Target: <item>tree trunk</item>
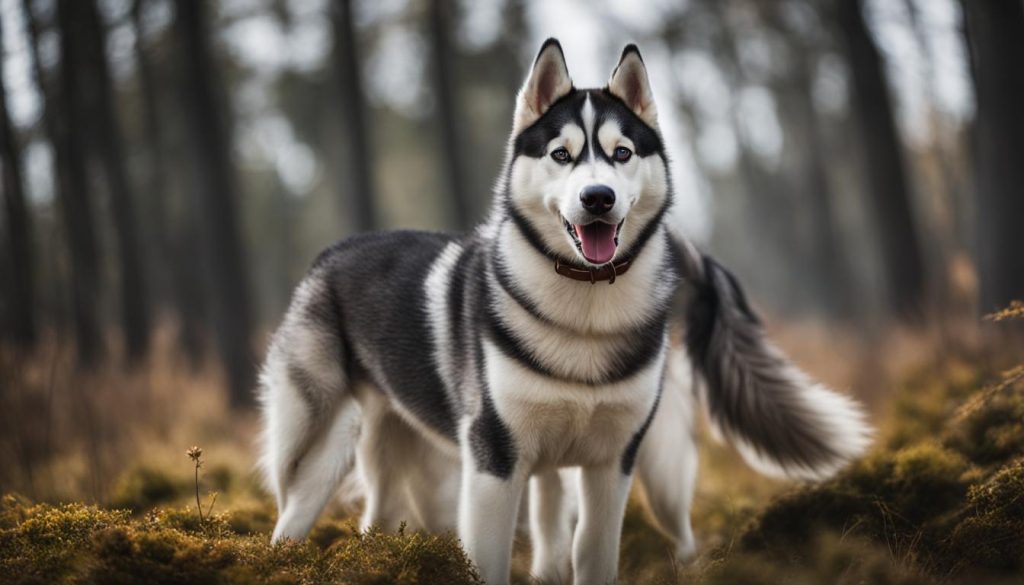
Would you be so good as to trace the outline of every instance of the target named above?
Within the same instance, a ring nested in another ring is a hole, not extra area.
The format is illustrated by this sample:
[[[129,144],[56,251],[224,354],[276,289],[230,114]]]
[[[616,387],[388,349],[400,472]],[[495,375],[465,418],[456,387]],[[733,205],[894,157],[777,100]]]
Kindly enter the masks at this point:
[[[169,297],[160,300],[173,304],[180,328],[178,342],[193,367],[199,367],[204,349],[202,324],[205,311],[203,305],[203,280],[201,271],[193,260],[196,255],[181,251],[186,242],[194,241],[190,210],[193,206],[187,201],[183,202],[182,208],[176,215],[169,204],[171,193],[168,188],[169,176],[166,165],[167,154],[161,120],[159,94],[153,64],[146,46],[142,28],[142,16],[146,0],[134,0],[132,6],[132,18],[136,36],[134,48],[142,106],[145,143],[148,162],[147,193],[152,202],[153,216],[149,222],[155,233],[155,258],[158,266],[164,267],[153,274],[155,290],[166,290]]]
[[[151,215],[144,224],[153,232],[152,259],[160,266],[166,266],[170,259],[170,233],[167,201],[169,196],[167,182],[169,178],[165,165],[166,152],[164,148],[163,130],[160,120],[157,84],[146,43],[142,19],[146,4],[145,0],[133,0],[131,7],[131,18],[135,36],[133,48],[136,67],[136,76],[142,109],[142,135],[145,154],[145,191],[148,204],[140,207],[148,208]],[[154,305],[165,304],[174,298],[165,296],[167,291],[173,290],[173,280],[166,270],[159,270],[151,275],[153,290],[152,300]]]
[[[737,174],[743,190],[746,223],[749,227],[750,237],[761,256],[781,258],[799,258],[802,251],[794,227],[795,206],[788,194],[791,190],[777,174],[767,171],[757,158],[741,119],[738,102],[733,100],[727,112],[738,143]],[[795,276],[792,266],[768,267],[759,261],[747,272],[752,287],[761,289],[774,305],[788,314],[804,312],[809,300],[804,287],[794,287]],[[737,34],[730,21],[727,3],[716,0],[709,0],[707,5],[719,22],[720,30],[714,37],[712,48],[722,56],[719,61],[731,92],[736,95],[750,82],[738,50]],[[746,254],[748,260],[754,255]]]
[[[453,206],[453,215],[457,229],[468,229],[475,218],[475,211],[467,187],[463,165],[464,160],[462,151],[453,74],[455,61],[451,46],[452,16],[453,3],[449,0],[428,0],[429,18],[428,22],[433,62],[432,67],[441,138],[440,155],[446,181],[445,186],[450,193]]]
[[[92,142],[99,157],[109,195],[119,268],[121,317],[126,353],[130,363],[137,362],[148,351],[151,326],[146,284],[142,266],[142,242],[138,235],[138,220],[125,166],[121,133],[115,110],[115,102],[105,48],[106,34],[95,0],[77,0],[67,4],[75,8],[74,17],[84,34],[79,47],[80,63],[88,83],[82,90],[88,107]]]
[[[20,150],[8,112],[4,79],[3,58],[0,54],[0,169],[7,226],[9,261],[10,270],[7,276],[7,291],[9,315],[5,316],[5,330],[8,326],[11,341],[23,350],[31,349],[36,341],[36,329],[34,297],[32,234],[32,219],[26,201],[22,173]],[[3,47],[3,23],[0,21],[0,47]]]
[[[873,205],[878,230],[891,309],[900,318],[915,318],[921,314],[925,293],[925,269],[918,232],[913,215],[910,191],[903,163],[903,156],[883,67],[883,60],[871,36],[863,11],[863,0],[837,0],[835,4],[839,25],[846,40],[848,61],[851,71],[853,111],[861,129],[867,189]]]
[[[251,348],[252,332],[250,296],[237,210],[239,194],[231,155],[231,142],[217,77],[210,42],[205,3],[194,0],[177,0],[175,28],[183,76],[181,86],[188,115],[187,128],[196,183],[194,190],[200,215],[201,239],[211,287],[212,310],[220,357],[227,374],[232,407],[250,406],[253,401],[254,361]]]
[[[813,245],[809,255],[821,288],[820,292],[824,306],[831,315],[842,318],[849,318],[857,313],[857,307],[853,306],[855,296],[851,288],[850,270],[839,226],[833,210],[833,194],[826,169],[826,146],[812,97],[812,72],[805,53],[801,51],[795,69],[795,83],[791,94],[796,129],[802,146],[801,166],[804,194],[803,200],[808,204],[811,218]]]
[[[92,202],[80,133],[74,131],[84,121],[78,98],[80,88],[80,68],[75,56],[75,45],[80,32],[68,5],[76,0],[59,0],[57,8],[58,26],[60,30],[60,83],[55,92],[47,82],[39,58],[40,32],[31,10],[32,0],[23,0],[23,8],[30,37],[34,71],[38,86],[44,97],[44,123],[55,152],[55,166],[57,174],[57,195],[70,255],[73,311],[77,357],[80,367],[93,367],[105,353],[98,317],[101,281]]]
[[[985,313],[1004,306],[1012,300],[1024,299],[1024,166],[1020,161],[1024,148],[1024,74],[1020,62],[1024,57],[1024,5],[1018,0],[962,0],[978,106],[975,124],[975,167],[977,175],[977,260],[980,277],[980,308]]]
[[[378,226],[375,208],[377,193],[375,188],[373,147],[367,128],[368,112],[363,91],[360,63],[358,56],[356,30],[353,20],[351,0],[336,0],[332,2],[331,13],[334,39],[333,50],[333,60],[340,92],[342,113],[345,125],[344,131],[348,160],[344,168],[348,168],[355,181],[338,188],[342,197],[342,208],[352,208],[352,222],[357,232],[371,231]],[[344,196],[345,191],[352,191],[348,197]]]

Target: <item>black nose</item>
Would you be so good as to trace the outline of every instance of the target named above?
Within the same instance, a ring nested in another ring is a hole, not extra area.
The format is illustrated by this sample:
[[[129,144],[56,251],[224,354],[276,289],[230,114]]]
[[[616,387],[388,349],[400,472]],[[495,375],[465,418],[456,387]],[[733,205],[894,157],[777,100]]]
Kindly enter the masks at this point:
[[[584,188],[580,195],[580,199],[585,210],[594,215],[601,215],[607,212],[614,206],[615,200],[615,193],[610,187],[603,185],[592,185]]]

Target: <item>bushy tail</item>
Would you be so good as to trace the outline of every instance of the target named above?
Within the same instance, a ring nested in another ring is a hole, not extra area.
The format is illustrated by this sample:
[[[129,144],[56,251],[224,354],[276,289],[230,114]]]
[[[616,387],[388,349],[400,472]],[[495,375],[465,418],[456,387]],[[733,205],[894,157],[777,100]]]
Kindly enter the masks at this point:
[[[700,254],[700,260],[692,263],[697,293],[687,312],[686,346],[691,360],[704,379],[704,397],[710,419],[718,432],[738,449],[748,463],[763,473],[803,479],[820,479],[830,476],[867,449],[872,431],[859,403],[813,381],[768,340],[759,319],[750,307],[735,277],[711,257]]]

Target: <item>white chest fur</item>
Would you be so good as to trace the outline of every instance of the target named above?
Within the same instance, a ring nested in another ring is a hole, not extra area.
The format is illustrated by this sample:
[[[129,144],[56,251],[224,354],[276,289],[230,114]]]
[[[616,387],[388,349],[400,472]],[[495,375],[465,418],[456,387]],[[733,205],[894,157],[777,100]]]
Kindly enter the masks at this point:
[[[595,385],[561,382],[533,371],[503,353],[488,340],[483,344],[487,382],[496,410],[511,432],[519,459],[534,468],[598,465],[610,462],[622,457],[624,447],[642,426],[654,405],[662,377],[665,355],[664,347],[659,351],[659,355],[634,376],[615,384]]]
[[[627,334],[639,327],[647,327],[662,313],[676,283],[661,276],[667,252],[659,232],[634,262],[629,273],[612,284],[604,282],[593,285],[570,280],[555,273],[549,260],[534,249],[510,221],[497,229],[499,259],[513,279],[513,285],[531,301],[544,320],[537,319],[491,279],[495,312],[521,343],[555,377],[541,373],[506,354],[485,338],[483,345],[487,386],[497,411],[513,435],[519,459],[537,468],[604,464],[622,457],[624,448],[642,426],[654,406],[664,367],[666,340],[654,347],[645,365],[623,379],[607,383],[578,383],[571,380],[601,380],[628,356],[637,337]]]

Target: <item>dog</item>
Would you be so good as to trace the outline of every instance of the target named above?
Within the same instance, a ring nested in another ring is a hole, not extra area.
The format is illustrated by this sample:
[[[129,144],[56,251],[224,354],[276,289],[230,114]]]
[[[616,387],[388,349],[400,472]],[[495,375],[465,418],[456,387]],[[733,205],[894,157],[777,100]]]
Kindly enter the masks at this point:
[[[401,523],[431,532],[456,527],[463,546],[487,583],[507,583],[520,503],[527,493],[533,576],[547,583],[603,584],[616,581],[622,520],[633,477],[639,476],[660,526],[675,540],[680,558],[695,552],[689,514],[698,461],[692,436],[695,395],[701,400],[714,427],[760,471],[802,479],[823,479],[865,450],[871,431],[859,404],[810,380],[770,343],[735,277],[710,256],[702,253],[665,219],[674,201],[665,148],[645,64],[636,46],[627,46],[604,89],[575,89],[559,42],[550,38],[541,48],[517,98],[507,158],[487,221],[468,235],[400,231],[354,236],[323,250],[297,288],[281,325],[272,338],[260,379],[262,469],[280,512],[271,540],[303,539],[343,480],[357,471],[366,500],[362,524],[395,531]],[[672,350],[670,321],[682,312],[685,352]],[[684,311],[672,311],[680,294],[686,295]]]

